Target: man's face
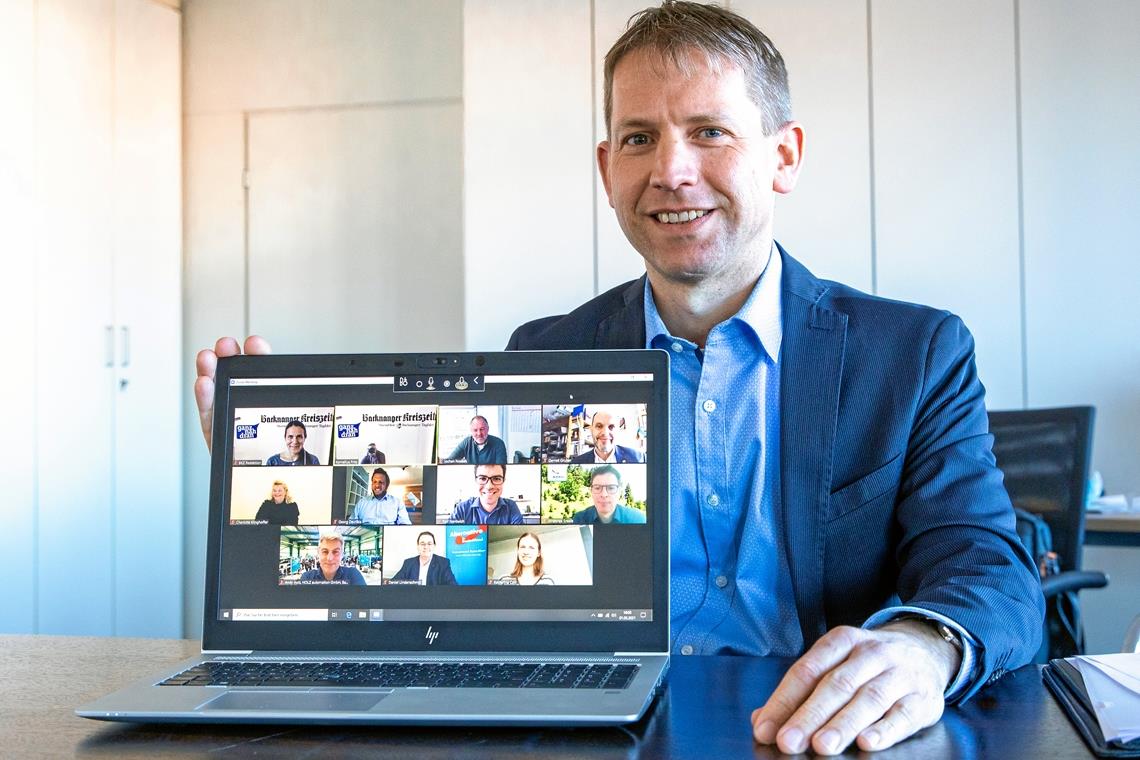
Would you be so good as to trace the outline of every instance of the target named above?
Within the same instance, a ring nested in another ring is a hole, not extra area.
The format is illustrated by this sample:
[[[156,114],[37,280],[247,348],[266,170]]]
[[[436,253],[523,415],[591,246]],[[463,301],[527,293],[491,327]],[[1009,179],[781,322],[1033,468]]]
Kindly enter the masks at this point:
[[[387,478],[381,473],[374,473],[371,478],[371,490],[373,495],[377,498],[381,498],[387,490],[389,484]]]
[[[744,72],[725,61],[719,74],[712,71],[695,52],[689,77],[653,50],[643,49],[627,54],[616,66],[613,77],[612,110],[609,139],[598,146],[598,162],[610,203],[627,238],[645,259],[652,282],[721,284],[735,289],[757,277],[770,247],[774,192],[790,192],[798,171],[802,132],[798,125],[767,138],[763,133],[761,109],[749,98]],[[794,144],[794,158],[788,151],[790,139]]]
[[[616,422],[612,415],[606,412],[598,412],[592,417],[591,430],[595,450],[599,453],[607,456],[614,450],[615,440]]]
[[[285,436],[285,444],[286,450],[294,456],[298,456],[303,448],[305,443],[306,435],[304,429],[297,426],[293,426],[286,429]]]
[[[426,561],[430,560],[434,552],[435,544],[434,538],[429,535],[421,535],[417,542],[417,546],[418,554],[421,560]]]
[[[475,476],[481,504],[486,511],[492,510],[496,507],[503,488],[504,479],[504,468],[499,465],[481,465],[476,468]]]
[[[318,559],[321,569],[326,578],[329,579],[335,574],[341,563],[343,552],[343,543],[340,541],[331,541],[321,540],[319,544]]]
[[[600,518],[606,522],[610,521],[619,500],[620,482],[612,473],[605,472],[594,476],[590,485],[591,498]]]
[[[489,427],[486,421],[481,418],[476,418],[471,421],[470,430],[471,436],[477,445],[483,445],[487,439],[489,431]]]

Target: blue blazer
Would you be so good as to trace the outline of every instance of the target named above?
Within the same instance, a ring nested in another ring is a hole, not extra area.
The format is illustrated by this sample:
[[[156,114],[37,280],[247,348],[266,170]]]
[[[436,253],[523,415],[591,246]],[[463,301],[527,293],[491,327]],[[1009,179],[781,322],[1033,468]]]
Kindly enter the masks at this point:
[[[936,611],[956,621],[978,640],[981,675],[961,698],[1034,656],[1040,640],[1045,608],[1035,567],[1016,535],[1014,514],[991,450],[983,388],[976,373],[973,339],[959,318],[945,311],[871,296],[844,285],[818,279],[779,247],[783,259],[781,377],[781,523],[805,648],[837,624],[859,626],[874,612],[900,602]],[[606,292],[567,315],[542,318],[519,327],[510,338],[508,349],[644,348],[643,277]]]
[[[457,585],[457,581],[450,567],[450,562],[447,558],[434,554],[428,566],[426,585]],[[393,580],[418,581],[419,577],[419,556],[414,556],[405,560],[401,568],[393,578]]]
[[[628,447],[616,445],[614,455],[614,464],[633,463],[640,463],[644,462],[644,455],[635,449]],[[595,452],[592,447],[586,451],[572,458],[570,463],[595,463]]]

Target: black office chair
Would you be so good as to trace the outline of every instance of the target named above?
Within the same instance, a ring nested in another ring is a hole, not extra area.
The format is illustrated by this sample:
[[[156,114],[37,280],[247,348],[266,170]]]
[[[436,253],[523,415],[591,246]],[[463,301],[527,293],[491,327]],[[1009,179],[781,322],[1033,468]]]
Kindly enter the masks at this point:
[[[1085,515],[1085,494],[1090,465],[1094,409],[1090,406],[989,412],[990,431],[994,437],[993,449],[999,468],[1004,472],[1006,489],[1014,506],[1043,518],[1050,530],[1056,566],[1046,567],[1053,561],[1035,557],[1042,566],[1042,591],[1046,601],[1045,635],[1036,661],[1084,653],[1084,637],[1077,592],[1082,589],[1105,587],[1109,581],[1103,572],[1081,570]]]

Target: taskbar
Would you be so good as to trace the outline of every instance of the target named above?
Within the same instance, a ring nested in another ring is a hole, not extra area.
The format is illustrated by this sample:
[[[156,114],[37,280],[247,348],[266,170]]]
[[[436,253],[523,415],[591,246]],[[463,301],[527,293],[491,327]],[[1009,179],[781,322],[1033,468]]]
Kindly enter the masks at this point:
[[[225,608],[219,611],[218,619],[222,621],[249,622],[438,622],[456,621],[477,622],[653,622],[653,609],[632,608],[604,609],[597,608],[581,609],[449,609],[335,608],[274,608],[240,609]]]

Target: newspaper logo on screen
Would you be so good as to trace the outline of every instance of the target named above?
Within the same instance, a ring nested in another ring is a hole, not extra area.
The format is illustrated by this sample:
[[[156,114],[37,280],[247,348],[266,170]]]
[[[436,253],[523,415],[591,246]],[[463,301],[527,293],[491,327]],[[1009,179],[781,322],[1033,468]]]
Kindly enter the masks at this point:
[[[236,436],[237,440],[257,439],[258,424],[238,424],[236,427]]]
[[[338,439],[356,438],[360,435],[359,431],[360,423],[345,423],[337,425],[337,435]]]

